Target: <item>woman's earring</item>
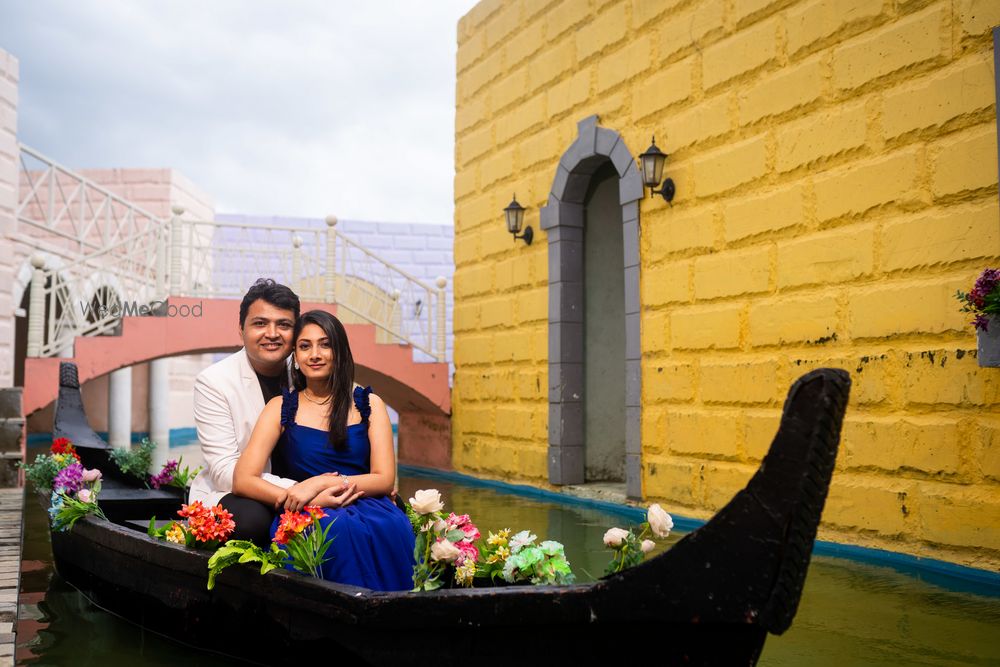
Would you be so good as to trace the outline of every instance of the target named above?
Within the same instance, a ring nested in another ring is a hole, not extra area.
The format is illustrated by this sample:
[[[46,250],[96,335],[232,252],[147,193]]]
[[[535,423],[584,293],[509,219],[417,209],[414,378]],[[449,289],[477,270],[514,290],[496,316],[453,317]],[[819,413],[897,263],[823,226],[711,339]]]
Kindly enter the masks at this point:
[[[293,360],[293,365],[296,370],[299,370],[299,365],[296,359],[294,362]]]

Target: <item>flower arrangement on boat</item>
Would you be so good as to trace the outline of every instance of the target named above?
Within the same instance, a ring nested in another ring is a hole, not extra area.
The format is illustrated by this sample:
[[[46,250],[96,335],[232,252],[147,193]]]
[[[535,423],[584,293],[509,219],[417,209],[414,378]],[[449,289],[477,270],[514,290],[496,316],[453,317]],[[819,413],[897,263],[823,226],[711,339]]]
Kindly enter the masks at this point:
[[[100,471],[84,468],[72,442],[66,438],[53,439],[48,454],[38,454],[33,463],[22,465],[26,476],[40,493],[47,494],[50,499],[48,512],[53,530],[67,531],[81,518],[90,514],[105,517],[96,501],[100,492],[102,475]]]
[[[86,469],[78,462],[73,462],[60,470],[54,478],[49,513],[53,530],[62,531],[69,531],[79,519],[91,514],[106,518],[97,501],[101,486],[102,472],[95,469]]]
[[[175,520],[164,526],[157,527],[155,516],[151,518],[147,532],[152,537],[191,547],[208,549],[217,548],[226,541],[236,527],[231,514],[220,503],[210,508],[195,500],[192,504],[184,504],[177,513],[181,517],[187,519],[186,523]]]
[[[524,530],[511,537],[509,527],[489,535],[481,547],[475,543],[483,536],[467,514],[457,515],[453,512],[445,516],[440,492],[435,489],[418,490],[409,501],[407,511],[416,539],[414,555],[414,591],[430,591],[452,584],[465,587],[473,586],[477,578],[493,585],[498,578],[507,583],[528,582],[536,584],[571,584],[574,578],[562,544],[550,540],[535,545],[536,536]]]
[[[637,528],[624,529],[612,526],[603,536],[604,544],[613,550],[613,556],[605,571],[605,575],[612,575],[639,564],[645,559],[646,555],[654,549],[657,543],[651,537],[662,539],[667,538],[673,527],[673,521],[669,514],[658,504],[653,503],[647,510],[647,520]]]
[[[561,585],[573,583],[575,578],[564,552],[564,546],[559,542],[547,540],[535,545],[537,536],[525,530],[511,536],[511,530],[506,528],[487,536],[484,557],[476,576],[487,578],[492,582],[499,578],[508,583],[529,582],[533,584]]]
[[[39,492],[50,493],[53,489],[53,482],[61,470],[74,463],[79,463],[80,458],[72,442],[66,438],[56,438],[51,444],[49,453],[37,455],[33,463],[20,465],[23,469],[27,478]]]
[[[174,487],[183,490],[189,489],[194,479],[202,469],[201,465],[192,471],[188,466],[180,467],[183,462],[183,457],[177,460],[168,460],[162,467],[159,473],[150,477],[150,485],[155,489],[159,489],[166,486]]]
[[[208,589],[213,590],[216,578],[223,569],[238,563],[259,563],[261,576],[279,567],[285,567],[316,578],[322,578],[321,566],[330,559],[326,556],[334,538],[328,538],[327,534],[335,519],[322,528],[319,519],[328,516],[320,506],[306,506],[302,512],[285,511],[281,516],[269,549],[264,549],[247,540],[231,540],[216,550],[208,562]]]

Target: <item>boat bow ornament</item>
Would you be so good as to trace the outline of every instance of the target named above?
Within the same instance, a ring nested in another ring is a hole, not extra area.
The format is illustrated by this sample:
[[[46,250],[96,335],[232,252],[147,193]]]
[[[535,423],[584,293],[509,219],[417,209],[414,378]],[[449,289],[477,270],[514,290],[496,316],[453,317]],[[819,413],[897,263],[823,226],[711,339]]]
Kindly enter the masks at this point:
[[[38,252],[32,257],[27,344],[28,357],[67,356],[75,337],[113,333],[126,315],[162,315],[168,310],[170,297],[240,298],[257,277],[271,277],[290,286],[304,302],[335,303],[344,322],[375,325],[379,342],[406,344],[427,355],[427,361],[445,361],[446,280],[440,276],[433,285],[425,283],[338,232],[336,217],[326,217],[326,228],[303,226],[296,227],[186,219],[182,208],[174,207],[170,219],[162,219],[21,144],[16,237]]]

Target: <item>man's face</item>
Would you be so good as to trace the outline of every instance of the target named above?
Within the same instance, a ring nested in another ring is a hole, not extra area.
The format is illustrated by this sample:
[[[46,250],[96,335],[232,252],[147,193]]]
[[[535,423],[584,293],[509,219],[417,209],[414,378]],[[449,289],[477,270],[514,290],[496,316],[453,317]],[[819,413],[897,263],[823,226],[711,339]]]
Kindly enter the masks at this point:
[[[256,371],[263,374],[272,375],[279,374],[292,347],[292,336],[294,325],[293,311],[279,308],[261,299],[257,299],[249,306],[241,331],[242,340],[251,364]]]

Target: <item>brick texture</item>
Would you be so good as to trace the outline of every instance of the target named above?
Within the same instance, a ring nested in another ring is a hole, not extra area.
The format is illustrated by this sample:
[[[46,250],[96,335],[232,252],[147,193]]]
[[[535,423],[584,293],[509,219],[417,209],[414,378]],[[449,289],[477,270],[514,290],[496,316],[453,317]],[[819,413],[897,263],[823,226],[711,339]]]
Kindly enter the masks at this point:
[[[460,24],[456,114],[456,371],[468,371],[456,396],[453,441],[457,469],[547,482],[547,392],[536,388],[548,369],[548,258],[546,233],[537,226],[563,156],[578,136],[577,122],[596,114],[599,126],[621,134],[616,167],[623,170],[656,137],[678,191],[671,205],[647,196],[638,201],[642,489],[645,497],[706,517],[743,485],[768,450],[789,383],[815,367],[844,368],[853,378],[849,417],[824,520],[837,539],[980,567],[1000,568],[995,516],[1000,487],[1000,378],[978,365],[975,334],[955,298],[986,267],[1000,265],[995,85],[991,28],[1000,22],[998,3],[984,0],[612,0],[587,3],[483,3]],[[534,246],[512,245],[498,215],[515,187],[536,233]],[[486,30],[534,36],[545,36],[515,55]]]

